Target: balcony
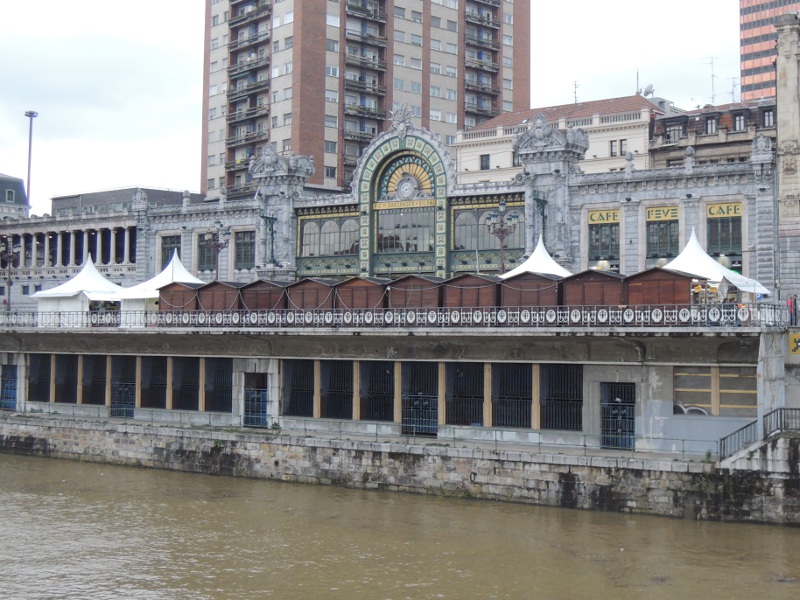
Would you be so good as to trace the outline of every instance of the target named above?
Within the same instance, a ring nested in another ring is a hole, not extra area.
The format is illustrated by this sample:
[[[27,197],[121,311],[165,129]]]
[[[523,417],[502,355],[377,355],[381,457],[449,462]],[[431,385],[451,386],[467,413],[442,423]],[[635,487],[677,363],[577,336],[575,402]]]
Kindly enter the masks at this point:
[[[238,88],[229,90],[227,95],[229,103],[248,95],[269,89],[269,79],[265,79]]]
[[[500,7],[500,0],[476,0],[476,2],[480,4],[484,4],[496,7]]]
[[[476,81],[466,80],[465,83],[465,87],[467,90],[494,95],[498,95],[500,92],[499,88],[494,87],[490,84],[481,83]]]
[[[465,40],[467,45],[476,46],[486,49],[496,50],[495,51],[499,50],[499,44],[496,43],[493,38],[486,38],[478,36],[465,35]]]
[[[385,61],[348,54],[345,57],[345,64],[348,65],[385,72],[387,68],[387,64]]]
[[[381,109],[351,104],[345,104],[345,114],[348,115],[376,119],[385,119],[386,115],[385,111]]]
[[[362,92],[379,95],[386,95],[386,87],[376,83],[366,82],[358,80],[349,79],[345,79],[344,86],[345,90]]]
[[[264,105],[244,110],[229,112],[226,119],[229,124],[232,124],[238,122],[267,116],[269,112],[268,106]]]
[[[248,169],[250,160],[247,158],[243,158],[232,161],[225,162],[225,168],[226,172],[233,172]]]
[[[343,157],[343,164],[346,166],[354,166],[358,163],[358,158],[360,157],[347,155],[345,154]]]
[[[356,31],[350,30],[346,30],[346,38],[347,40],[375,46],[386,47],[388,43],[388,38],[381,36],[377,36]]]
[[[481,60],[474,58],[467,57],[465,63],[467,67],[490,72],[495,73],[499,72],[499,64],[494,62],[490,60]]]
[[[241,136],[229,137],[226,141],[226,145],[229,149],[237,146],[253,144],[262,141],[266,141],[268,138],[268,131],[263,131],[261,132],[251,132]]]
[[[249,71],[269,66],[271,57],[267,56],[242,60],[227,68],[229,77],[234,77],[240,75]]]
[[[465,103],[465,112],[472,113],[492,117],[496,116],[500,113],[498,110],[491,106],[480,105],[476,103]]]
[[[257,44],[269,42],[270,38],[270,31],[265,31],[256,35],[252,35],[248,37],[244,37],[230,42],[228,48],[230,52],[242,49]]]
[[[490,27],[498,30],[500,26],[500,21],[496,19],[489,13],[482,14],[472,11],[466,11],[466,18],[467,22],[473,23],[478,25]]]
[[[254,6],[245,7],[240,13],[229,20],[229,27],[232,28],[249,23],[260,18],[269,16],[271,14],[272,6],[270,2],[260,2]]]
[[[345,6],[345,10],[347,15],[375,21],[382,23],[386,23],[386,12],[372,9],[348,2]]]
[[[257,186],[251,183],[248,183],[243,185],[229,187],[227,196],[228,200],[239,200],[252,198],[257,190]]]
[[[374,139],[378,134],[364,131],[354,130],[345,129],[343,133],[344,139],[349,140],[367,143]]]

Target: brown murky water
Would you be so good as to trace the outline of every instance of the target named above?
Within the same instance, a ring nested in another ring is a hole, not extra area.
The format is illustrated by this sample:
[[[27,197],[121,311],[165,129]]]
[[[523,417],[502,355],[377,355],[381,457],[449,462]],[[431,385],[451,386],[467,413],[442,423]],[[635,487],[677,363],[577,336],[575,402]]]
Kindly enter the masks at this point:
[[[388,599],[601,598],[625,599],[724,598],[800,599],[800,529],[769,526],[720,524],[340,489],[173,473],[0,454],[0,597],[9,599],[80,598],[124,599]]]

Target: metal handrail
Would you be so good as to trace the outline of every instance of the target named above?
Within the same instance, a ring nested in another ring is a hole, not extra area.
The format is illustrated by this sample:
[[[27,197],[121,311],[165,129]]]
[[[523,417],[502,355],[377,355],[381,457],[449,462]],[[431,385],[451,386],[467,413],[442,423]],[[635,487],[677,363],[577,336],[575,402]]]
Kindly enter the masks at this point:
[[[795,431],[800,430],[800,409],[794,408],[779,408],[768,413],[763,416],[763,429],[765,438],[775,433],[788,430]]]
[[[758,440],[758,421],[756,420],[721,438],[719,442],[719,459],[721,460],[730,456],[736,452]]]
[[[163,301],[159,311],[76,311],[0,312],[0,328],[151,327],[203,328],[224,326],[230,328],[305,328],[322,327],[345,330],[381,327],[408,329],[430,328],[461,329],[503,329],[507,328],[546,329],[582,328],[607,329],[654,328],[658,329],[711,327],[722,330],[785,327],[790,323],[787,306],[775,304],[734,305],[730,307],[711,305],[572,306],[516,307],[435,307],[329,309],[296,307],[285,309],[266,309],[196,310],[165,310]]]

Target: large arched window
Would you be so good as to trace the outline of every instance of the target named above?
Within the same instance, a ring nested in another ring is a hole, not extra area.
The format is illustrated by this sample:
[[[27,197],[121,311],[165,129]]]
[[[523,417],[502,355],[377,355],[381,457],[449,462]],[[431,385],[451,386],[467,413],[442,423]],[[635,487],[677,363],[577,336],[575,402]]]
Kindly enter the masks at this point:
[[[472,212],[463,211],[456,216],[455,222],[454,235],[454,250],[476,250],[478,239],[476,215]]]
[[[495,250],[500,248],[499,238],[491,234],[488,224],[489,217],[496,209],[461,210],[456,216],[454,226],[454,250]],[[516,208],[505,211],[507,215],[513,213],[517,215],[516,229],[505,240],[505,248],[524,248],[525,225],[524,212]]]
[[[334,220],[325,221],[321,229],[319,255],[322,256],[332,256],[336,254],[339,248],[339,230],[338,223]]]
[[[359,246],[359,227],[358,222],[354,219],[348,219],[343,222],[341,227],[339,253],[345,255],[358,254]]]
[[[301,257],[310,257],[319,256],[320,233],[318,224],[314,222],[308,222],[303,225],[302,232],[302,246]]]

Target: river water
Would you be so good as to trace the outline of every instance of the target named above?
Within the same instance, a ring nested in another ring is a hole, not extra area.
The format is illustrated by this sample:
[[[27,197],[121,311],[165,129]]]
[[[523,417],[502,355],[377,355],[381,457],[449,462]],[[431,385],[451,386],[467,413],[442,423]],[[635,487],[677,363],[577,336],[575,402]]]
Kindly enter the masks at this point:
[[[700,522],[324,487],[119,467],[41,458],[0,455],[0,597],[8,599],[264,599],[392,599],[596,598],[631,599],[800,598],[800,528]]]

